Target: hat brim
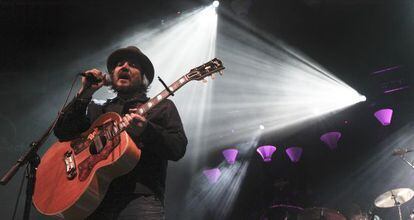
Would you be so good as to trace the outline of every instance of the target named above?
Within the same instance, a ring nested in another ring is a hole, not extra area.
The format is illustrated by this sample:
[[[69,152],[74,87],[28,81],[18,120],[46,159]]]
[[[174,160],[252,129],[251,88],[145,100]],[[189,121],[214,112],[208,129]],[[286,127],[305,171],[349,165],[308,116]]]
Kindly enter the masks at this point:
[[[126,48],[122,48],[115,51],[108,57],[107,62],[107,68],[109,72],[113,72],[112,71],[116,66],[118,62],[126,59],[134,61],[138,63],[142,69],[141,70],[145,75],[149,82],[149,84],[153,81],[154,75],[154,68],[152,63],[149,58],[138,49],[139,48],[133,47],[128,47]]]

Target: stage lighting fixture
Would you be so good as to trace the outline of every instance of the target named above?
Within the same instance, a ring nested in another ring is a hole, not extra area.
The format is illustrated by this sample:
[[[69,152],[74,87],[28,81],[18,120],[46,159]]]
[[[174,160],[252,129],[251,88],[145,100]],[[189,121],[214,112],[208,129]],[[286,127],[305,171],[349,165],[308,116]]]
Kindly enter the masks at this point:
[[[219,168],[214,168],[212,169],[204,170],[203,173],[207,178],[210,183],[216,183],[221,175],[221,172]]]
[[[260,125],[259,128],[260,130],[264,130],[265,126],[264,128],[264,125]]]
[[[258,147],[256,151],[260,154],[263,159],[264,162],[270,162],[271,160],[272,154],[276,151],[276,147],[274,146],[268,145],[264,145],[266,146],[262,146]]]
[[[298,147],[291,147],[287,149],[286,148],[286,152],[292,162],[298,162],[300,160],[303,150],[302,148]]]
[[[333,150],[337,148],[337,143],[339,140],[341,136],[341,133],[339,132],[333,131],[335,132],[330,132],[323,134],[320,138],[320,140],[327,144],[330,149]]]
[[[380,109],[374,113],[374,115],[383,126],[387,126],[391,124],[392,114],[393,116],[393,110],[391,109]]]
[[[227,149],[222,151],[222,153],[226,160],[229,164],[234,164],[237,156],[238,154],[238,150],[233,148],[229,149]]]
[[[219,5],[220,4],[219,1],[215,0],[215,2],[214,0],[212,4],[214,8],[217,8]]]
[[[366,101],[367,100],[366,96],[362,95],[361,96],[361,101]]]

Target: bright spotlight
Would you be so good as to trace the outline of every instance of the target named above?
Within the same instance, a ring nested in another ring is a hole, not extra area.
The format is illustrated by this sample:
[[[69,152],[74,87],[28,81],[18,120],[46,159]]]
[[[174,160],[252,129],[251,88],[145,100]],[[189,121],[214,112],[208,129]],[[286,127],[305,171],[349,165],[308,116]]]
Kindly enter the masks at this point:
[[[220,4],[219,1],[215,0],[215,2],[214,0],[212,4],[214,8],[217,8],[219,5]]]
[[[259,128],[260,130],[264,130],[265,129],[264,125],[260,125]]]
[[[361,96],[361,101],[366,101],[367,100],[366,96],[362,95]]]

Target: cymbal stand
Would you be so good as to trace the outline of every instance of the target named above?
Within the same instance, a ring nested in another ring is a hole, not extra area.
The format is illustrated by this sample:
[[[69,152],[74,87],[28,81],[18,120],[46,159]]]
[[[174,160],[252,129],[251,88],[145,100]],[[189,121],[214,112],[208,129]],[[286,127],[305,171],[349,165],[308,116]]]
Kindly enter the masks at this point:
[[[398,207],[399,215],[399,219],[402,220],[401,206],[399,203],[397,206]]]
[[[402,160],[407,163],[410,167],[414,169],[414,165],[413,162],[408,161],[405,156],[405,154],[401,154],[403,155],[400,155],[401,160]]]
[[[401,160],[402,160],[406,163],[412,168],[414,169],[414,165],[412,160],[411,162],[406,159],[405,154],[407,153],[405,153],[399,156]],[[393,198],[394,196],[395,205],[397,206],[399,213],[400,220],[402,220],[401,206],[401,204],[396,200],[395,195],[392,194]]]
[[[399,214],[399,219],[402,220],[401,205],[397,200],[395,195],[394,195],[392,191],[391,192],[392,196],[394,201],[395,201],[395,206],[397,206]]]

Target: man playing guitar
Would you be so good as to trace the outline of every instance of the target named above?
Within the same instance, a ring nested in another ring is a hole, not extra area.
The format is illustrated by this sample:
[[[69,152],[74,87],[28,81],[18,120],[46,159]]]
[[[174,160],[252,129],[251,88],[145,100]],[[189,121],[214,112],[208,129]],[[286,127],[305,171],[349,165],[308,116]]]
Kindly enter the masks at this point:
[[[173,102],[167,99],[162,101],[143,116],[136,113],[140,104],[146,103],[149,99],[146,95],[148,87],[154,77],[154,68],[150,60],[138,48],[131,46],[114,51],[108,58],[107,65],[110,80],[98,69],[87,70],[82,78],[82,86],[76,97],[58,120],[54,132],[61,142],[77,138],[82,132],[86,131],[99,116],[108,112],[115,112],[122,116],[122,122],[128,134],[136,145],[141,151],[141,156],[139,161],[132,171],[113,180],[102,202],[98,207],[87,219],[164,219],[164,209],[163,205],[167,167],[168,160],[176,161],[183,157],[186,150],[187,140],[179,114]],[[118,96],[103,103],[92,100],[92,95],[104,85],[109,85]]]

